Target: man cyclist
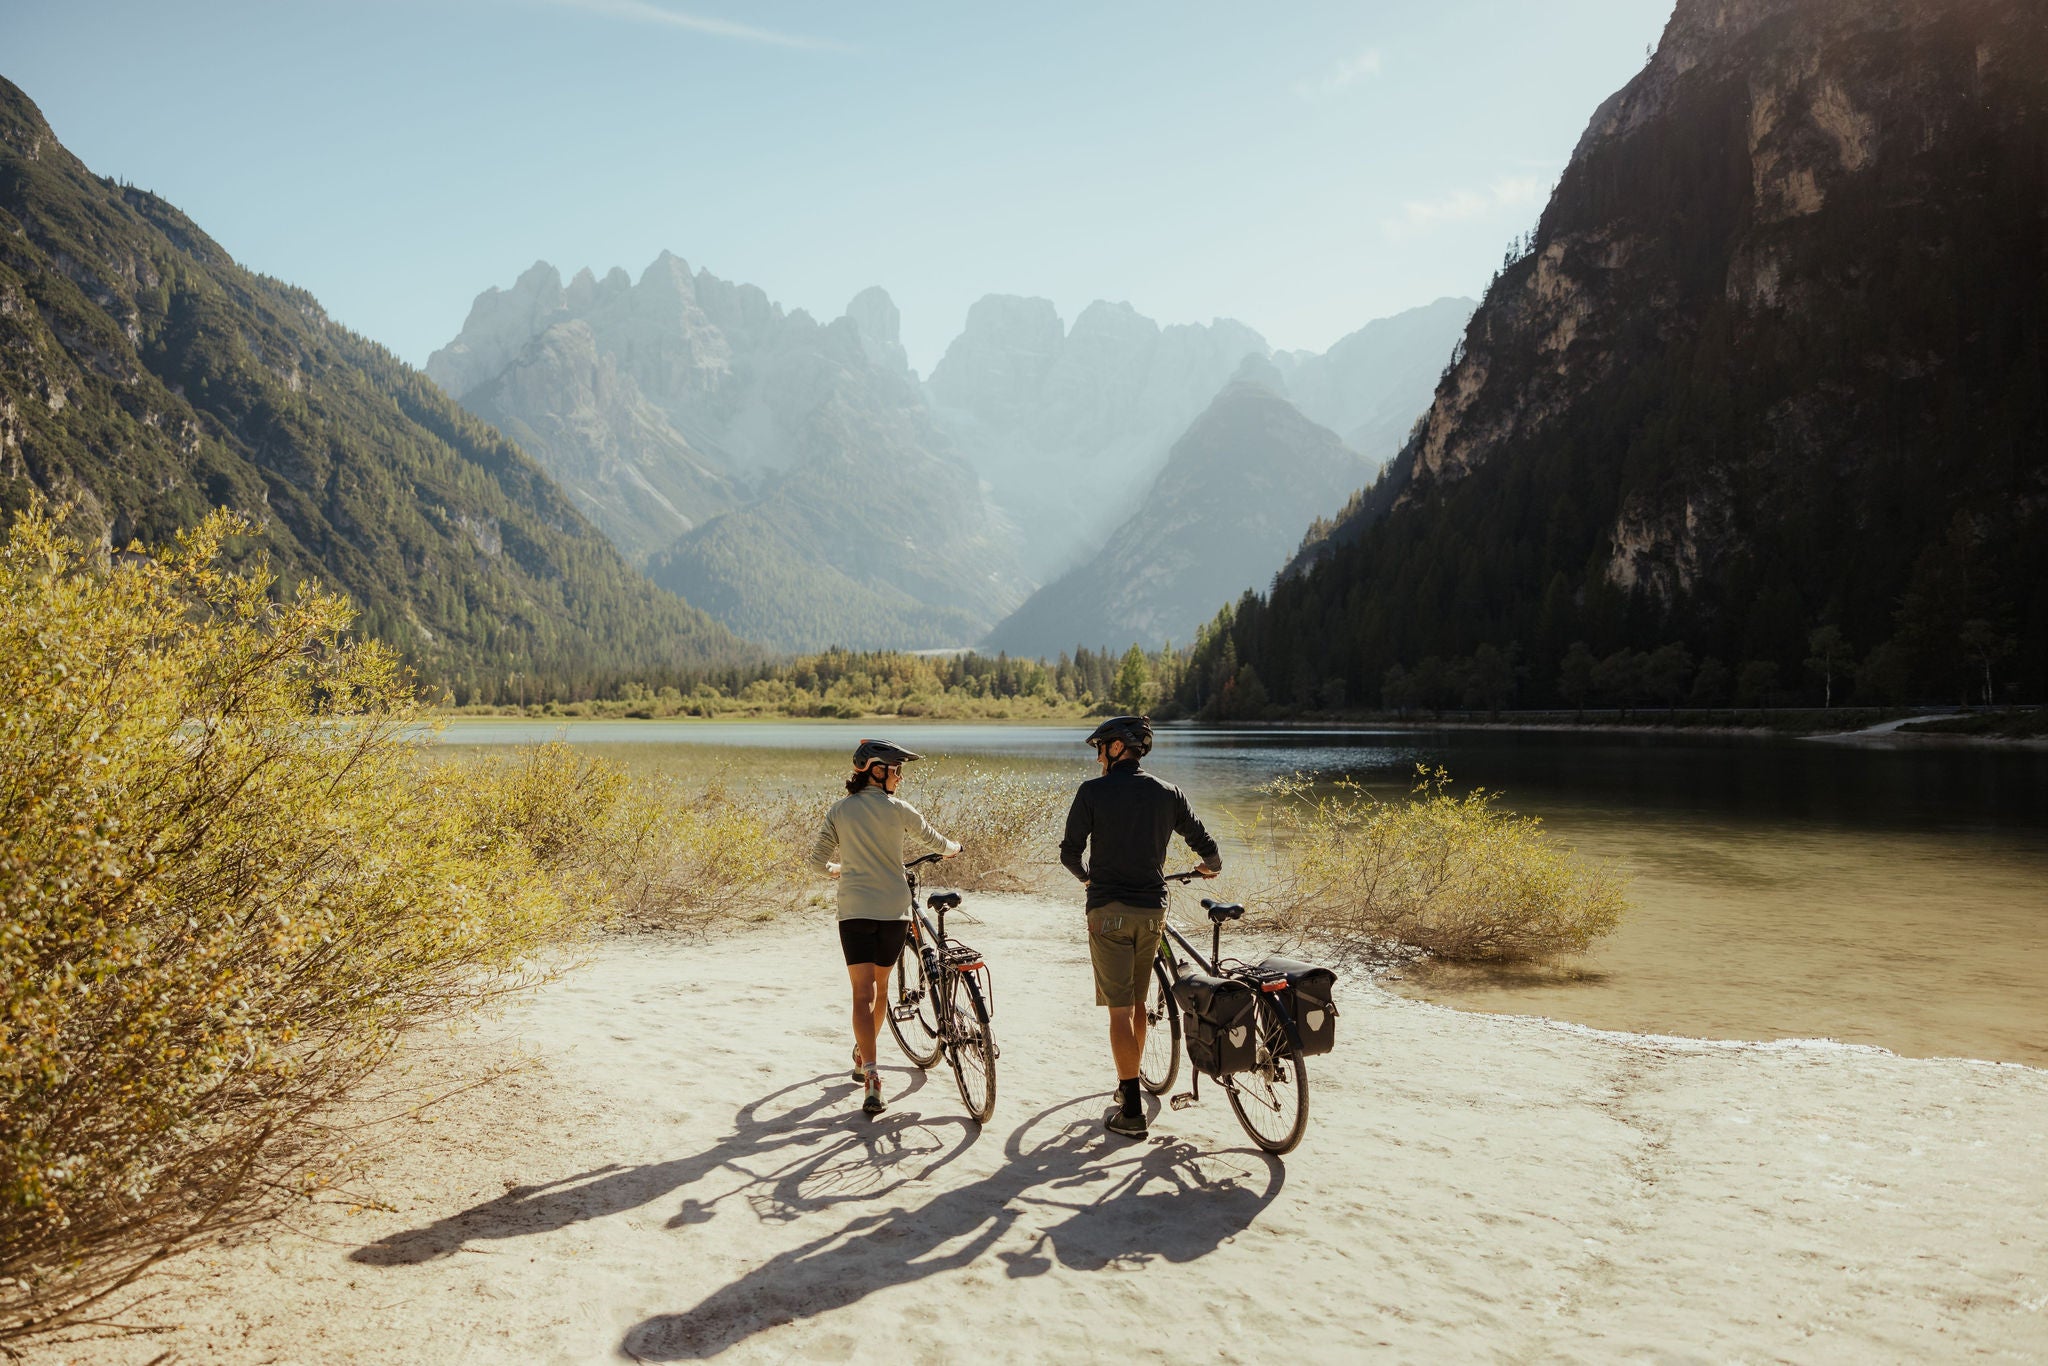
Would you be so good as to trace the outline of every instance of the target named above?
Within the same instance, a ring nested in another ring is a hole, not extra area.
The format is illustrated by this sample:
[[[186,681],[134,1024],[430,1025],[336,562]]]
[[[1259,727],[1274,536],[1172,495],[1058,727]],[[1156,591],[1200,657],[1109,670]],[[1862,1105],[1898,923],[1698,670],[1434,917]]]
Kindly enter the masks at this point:
[[[1081,784],[1074,798],[1060,846],[1062,864],[1084,884],[1097,1005],[1108,1007],[1111,1049],[1118,1076],[1118,1102],[1104,1118],[1108,1130],[1139,1139],[1148,1133],[1139,1080],[1146,1028],[1144,1001],[1163,926],[1167,898],[1163,870],[1172,835],[1179,834],[1202,860],[1201,876],[1213,879],[1222,868],[1219,849],[1178,788],[1141,769],[1140,762],[1152,747],[1153,731],[1147,716],[1119,716],[1103,722],[1087,739],[1097,755],[1102,774]]]

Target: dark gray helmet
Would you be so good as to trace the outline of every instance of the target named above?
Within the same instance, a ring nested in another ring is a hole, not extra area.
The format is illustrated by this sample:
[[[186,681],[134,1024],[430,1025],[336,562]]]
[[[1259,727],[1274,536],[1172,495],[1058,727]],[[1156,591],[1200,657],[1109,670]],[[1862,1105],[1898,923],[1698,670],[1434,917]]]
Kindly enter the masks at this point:
[[[1112,741],[1123,741],[1128,755],[1143,757],[1149,753],[1153,742],[1153,730],[1148,716],[1118,716],[1104,721],[1087,739],[1088,744],[1098,748]]]
[[[857,771],[877,762],[893,766],[918,759],[922,756],[886,740],[864,739],[859,742],[854,755],[854,764]]]

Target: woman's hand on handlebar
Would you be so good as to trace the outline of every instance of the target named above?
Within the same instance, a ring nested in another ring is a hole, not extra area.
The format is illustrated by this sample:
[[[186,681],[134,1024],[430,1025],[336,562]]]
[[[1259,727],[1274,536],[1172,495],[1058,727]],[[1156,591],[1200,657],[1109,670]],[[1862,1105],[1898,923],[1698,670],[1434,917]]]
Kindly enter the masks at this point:
[[[826,873],[829,878],[838,879],[841,875],[842,869],[840,864],[835,862],[828,862],[826,866]]]

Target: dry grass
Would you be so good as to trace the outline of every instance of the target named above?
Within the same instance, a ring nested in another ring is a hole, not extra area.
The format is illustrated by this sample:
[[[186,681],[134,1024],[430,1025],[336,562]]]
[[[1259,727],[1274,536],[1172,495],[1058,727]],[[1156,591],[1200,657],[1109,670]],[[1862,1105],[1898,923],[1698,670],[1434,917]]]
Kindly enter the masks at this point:
[[[558,741],[448,766],[479,824],[547,853],[561,894],[620,929],[709,931],[752,923],[819,897],[823,884],[804,865],[819,824],[837,793],[748,785],[723,772],[696,786],[671,776],[632,777],[608,760]],[[970,891],[1008,891],[1040,888],[1057,869],[1055,846],[1072,790],[1063,782],[971,767],[950,772],[942,786],[910,795],[934,826],[964,847],[925,881]]]
[[[1048,776],[1029,776],[970,766],[964,769],[949,769],[943,783],[915,801],[934,827],[963,846],[963,853],[945,863],[935,880],[968,891],[1036,891],[1069,879],[1057,863],[1057,846],[1073,791],[1073,783]]]

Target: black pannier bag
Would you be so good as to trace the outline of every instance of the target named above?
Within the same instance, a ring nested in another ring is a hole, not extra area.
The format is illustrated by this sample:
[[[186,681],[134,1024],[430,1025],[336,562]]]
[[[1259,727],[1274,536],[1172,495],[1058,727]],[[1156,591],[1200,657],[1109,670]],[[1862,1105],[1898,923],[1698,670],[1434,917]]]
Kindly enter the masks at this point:
[[[1187,967],[1172,988],[1184,1019],[1189,1057],[1198,1069],[1217,1076],[1249,1070],[1255,1066],[1257,1042],[1257,993],[1247,984],[1236,979],[1211,976]]]
[[[1268,957],[1257,966],[1255,974],[1269,979],[1276,976],[1286,979],[1287,989],[1275,994],[1283,1000],[1295,1022],[1301,1041],[1303,1056],[1313,1056],[1330,1052],[1334,1046],[1335,1021],[1338,1013],[1332,998],[1336,975],[1332,970],[1281,957]]]

